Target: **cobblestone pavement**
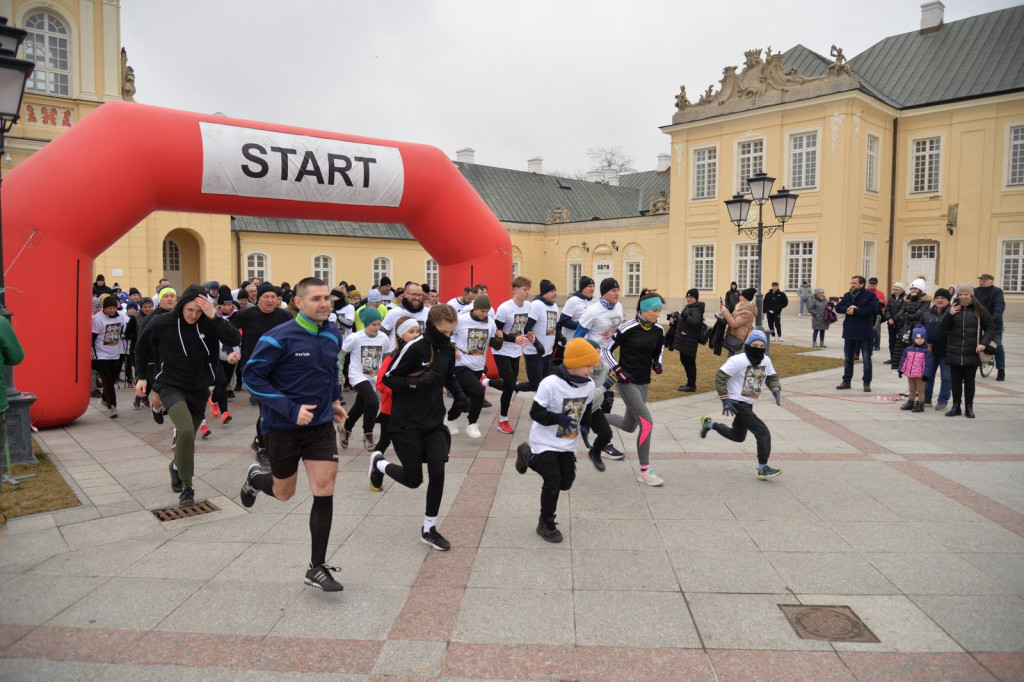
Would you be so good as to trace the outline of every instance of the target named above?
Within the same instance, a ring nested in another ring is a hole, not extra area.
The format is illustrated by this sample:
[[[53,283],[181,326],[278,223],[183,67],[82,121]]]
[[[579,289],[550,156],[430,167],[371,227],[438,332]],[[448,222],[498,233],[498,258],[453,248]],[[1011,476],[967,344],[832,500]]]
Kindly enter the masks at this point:
[[[344,592],[329,595],[303,586],[311,497],[303,473],[294,499],[284,503],[261,496],[249,511],[239,505],[239,487],[250,463],[255,416],[244,392],[230,405],[234,420],[197,445],[197,495],[220,510],[190,519],[160,522],[149,510],[178,501],[169,486],[170,428],[155,424],[146,410],[132,411],[129,391],[120,392],[121,417],[110,421],[94,404],[75,424],[37,434],[74,486],[82,507],[10,521],[0,538],[0,680],[290,680],[553,679],[576,680],[769,680],[1024,680],[1024,325],[1009,325],[1007,381],[979,378],[975,420],[905,412],[892,400],[906,385],[875,356],[872,393],[833,390],[841,372],[832,370],[784,380],[782,408],[763,398],[756,409],[773,430],[772,464],[785,470],[777,479],[757,481],[753,441],[735,445],[714,433],[700,439],[698,417],[720,405],[714,394],[692,395],[654,404],[653,466],[666,483],[658,489],[638,483],[634,435],[617,432],[615,443],[629,455],[600,474],[581,458],[575,485],[560,501],[558,521],[566,542],[551,546],[535,534],[541,479],[514,471],[515,446],[528,436],[529,395],[521,394],[512,407],[513,437],[495,431],[497,408],[484,409],[481,440],[455,435],[439,525],[453,549],[437,553],[418,541],[425,492],[387,483],[383,493],[371,493],[366,478],[369,453],[354,445],[341,454],[328,563],[339,566]],[[801,639],[778,606],[787,604],[849,606],[879,642]],[[807,319],[787,318],[787,344],[804,335]],[[841,354],[839,331],[833,331],[823,354]]]

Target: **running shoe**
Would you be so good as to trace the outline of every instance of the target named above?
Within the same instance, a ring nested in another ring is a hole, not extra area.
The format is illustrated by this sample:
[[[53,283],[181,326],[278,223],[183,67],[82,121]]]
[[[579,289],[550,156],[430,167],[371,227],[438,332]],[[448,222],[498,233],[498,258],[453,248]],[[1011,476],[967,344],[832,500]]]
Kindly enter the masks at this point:
[[[109,418],[117,418],[118,416],[118,412],[116,407],[114,406],[110,406],[107,412]]]
[[[458,427],[456,421],[450,421],[446,419],[444,424],[449,431],[451,435],[458,435],[460,432]]]
[[[536,531],[545,541],[552,543],[560,543],[563,539],[562,533],[558,530],[557,525],[554,521],[547,521],[540,517]]]
[[[220,414],[219,404],[213,401],[212,397],[208,398],[208,403],[211,415],[214,417],[218,417]]]
[[[466,435],[472,438],[477,439],[482,438],[482,434],[477,424],[473,423],[468,425],[466,429]]]
[[[200,432],[201,436],[204,440],[209,438],[211,434],[211,430],[209,428],[205,423],[200,426]]]
[[[172,442],[171,444],[173,448],[176,444],[177,437],[177,433],[176,428],[172,428]]]
[[[223,425],[225,425],[231,422],[232,418],[229,412],[224,412],[221,416],[221,421]]]
[[[609,444],[602,450],[602,457],[614,460],[620,460],[624,459],[625,455],[624,453],[618,450],[613,446],[614,445]]]
[[[373,433],[364,433],[364,445],[365,449],[370,451],[374,451],[375,446]]]
[[[181,493],[183,489],[183,484],[172,461],[168,466],[170,474],[172,491],[176,493]]]
[[[376,464],[386,458],[379,452],[374,452],[372,456],[368,474],[370,483],[371,490],[375,492],[379,492],[382,490],[384,478],[384,474],[380,472]]]
[[[517,456],[515,464],[515,468],[519,474],[525,474],[528,467],[529,458],[531,454],[531,450],[528,442],[522,442],[517,448]]]
[[[703,415],[700,420],[701,428],[700,435],[702,439],[706,437],[709,431],[712,430],[713,420],[707,415]]]
[[[638,481],[653,487],[661,486],[665,482],[651,469],[649,469],[645,472],[641,472],[637,479]]]
[[[310,566],[305,575],[305,584],[322,590],[325,592],[338,592],[343,591],[343,586],[332,577],[331,572],[340,572],[340,568],[325,564],[315,567]]]
[[[440,534],[435,526],[428,531],[421,532],[421,541],[440,551],[445,551],[449,550],[451,546],[449,541]]]
[[[497,430],[502,433],[512,435],[510,434],[514,434],[514,430],[508,421],[499,421],[497,425]]]
[[[600,452],[595,452],[592,448],[588,453],[588,457],[597,471],[599,472],[603,472],[606,470],[606,466],[604,463]]]
[[[179,506],[194,506],[195,502],[195,494],[194,489],[190,486],[183,486],[182,490],[179,496]]]
[[[757,476],[759,480],[763,480],[780,475],[782,472],[782,470],[773,468],[767,465],[762,466],[764,467],[759,467],[757,472]]]
[[[136,397],[133,401],[133,409],[137,409],[135,410],[141,409],[142,405],[142,399],[138,397]]]
[[[254,477],[262,473],[262,467],[255,463],[250,466],[245,480],[241,488],[240,500],[244,507],[249,508],[253,506],[256,496],[259,491],[254,484]]]
[[[348,448],[349,443],[351,434],[351,431],[344,429],[343,425],[338,425],[337,429],[339,436],[340,443],[340,447],[344,449]]]

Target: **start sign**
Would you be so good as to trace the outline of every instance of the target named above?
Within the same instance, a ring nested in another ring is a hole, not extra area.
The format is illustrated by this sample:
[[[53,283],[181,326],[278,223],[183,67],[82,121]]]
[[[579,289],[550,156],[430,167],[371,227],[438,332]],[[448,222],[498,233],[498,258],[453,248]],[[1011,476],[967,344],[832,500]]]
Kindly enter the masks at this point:
[[[396,148],[204,122],[200,122],[203,151],[202,193],[322,203],[398,207],[402,199],[404,186],[404,168],[400,151]]]

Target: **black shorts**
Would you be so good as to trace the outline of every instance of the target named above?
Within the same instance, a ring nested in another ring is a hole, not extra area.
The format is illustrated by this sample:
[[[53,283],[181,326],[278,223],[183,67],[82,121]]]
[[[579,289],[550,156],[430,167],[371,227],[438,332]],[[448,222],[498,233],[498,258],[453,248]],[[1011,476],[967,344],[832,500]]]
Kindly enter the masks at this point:
[[[333,422],[320,425],[270,431],[264,434],[273,476],[278,479],[287,479],[297,473],[299,460],[338,462],[338,449]]]

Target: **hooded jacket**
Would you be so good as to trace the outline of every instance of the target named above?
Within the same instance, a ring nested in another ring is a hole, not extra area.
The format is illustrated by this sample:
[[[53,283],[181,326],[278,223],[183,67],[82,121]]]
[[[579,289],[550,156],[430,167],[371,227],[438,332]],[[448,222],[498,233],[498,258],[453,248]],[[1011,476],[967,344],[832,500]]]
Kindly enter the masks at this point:
[[[204,314],[192,325],[183,319],[183,309],[186,304],[206,294],[203,288],[192,284],[179,297],[175,307],[170,313],[152,317],[141,333],[136,350],[136,361],[140,377],[152,377],[155,386],[164,385],[188,392],[207,391],[215,382],[214,362],[218,360],[220,342],[233,347],[240,343],[238,332],[226,321],[220,317],[209,318]]]
[[[406,343],[400,350],[383,377],[382,383],[392,390],[392,406],[389,429],[422,432],[443,426],[446,410],[443,398],[445,386],[450,390],[456,403],[465,402],[466,397],[454,374],[455,351],[449,338],[440,332],[428,321],[424,327],[424,334]]]
[[[674,328],[673,349],[687,356],[695,356],[699,345],[699,337],[701,329],[704,323],[705,305],[704,301],[695,301],[693,304],[688,304],[680,311],[678,320]]]
[[[988,346],[994,335],[993,323],[989,312],[974,301],[971,305],[964,307],[955,315],[951,314],[949,307],[939,323],[947,341],[946,354],[946,363],[951,366],[976,367],[981,365],[975,348],[979,344]]]

